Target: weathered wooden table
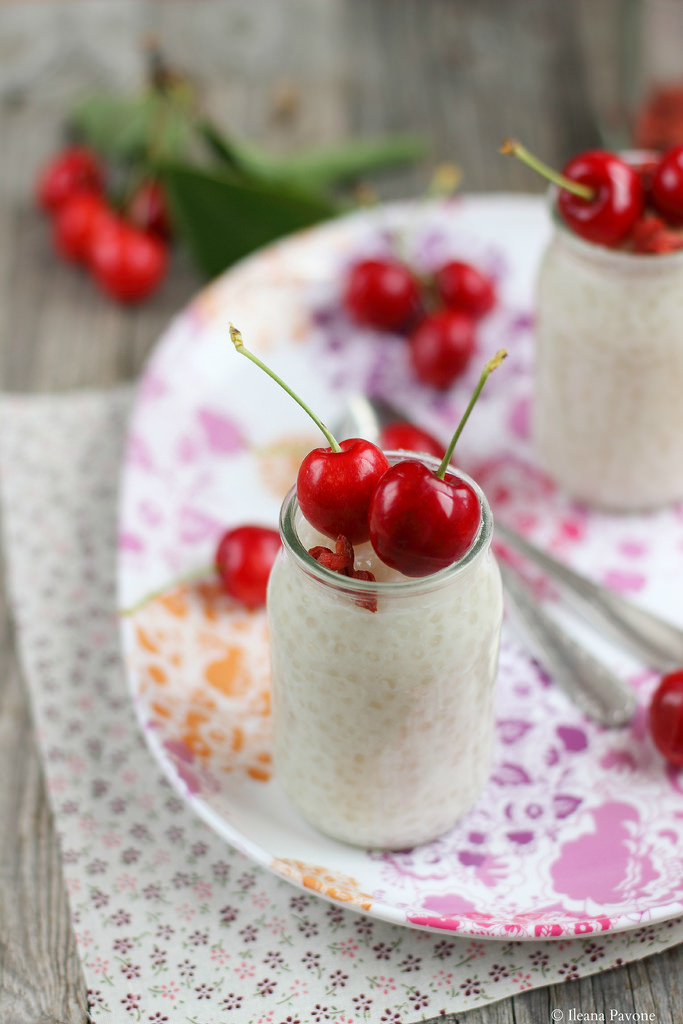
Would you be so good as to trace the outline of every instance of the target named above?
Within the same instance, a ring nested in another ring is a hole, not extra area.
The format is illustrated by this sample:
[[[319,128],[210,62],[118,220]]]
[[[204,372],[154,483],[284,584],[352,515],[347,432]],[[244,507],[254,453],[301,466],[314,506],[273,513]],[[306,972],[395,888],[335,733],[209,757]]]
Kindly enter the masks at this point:
[[[549,0],[478,0],[234,0],[170,3],[103,0],[96,4],[57,0],[49,3],[0,4],[0,386],[3,390],[37,392],[108,386],[135,377],[167,321],[199,287],[200,278],[180,253],[162,290],[149,303],[131,311],[114,306],[98,294],[84,276],[55,261],[44,222],[34,208],[31,185],[37,166],[59,144],[61,113],[76,94],[94,86],[133,87],[142,75],[141,39],[152,30],[170,57],[201,79],[213,115],[238,134],[284,149],[379,133],[417,130],[431,146],[430,161],[382,180],[382,197],[407,196],[423,190],[436,160],[453,159],[463,168],[465,191],[540,189],[527,170],[496,153],[503,137],[514,133],[555,164],[621,125],[617,93],[616,13],[626,2],[560,4]],[[16,657],[8,608],[3,602],[0,641],[0,1021],[9,1024],[86,1021],[86,999],[29,712]],[[559,987],[535,990],[466,1014],[469,1022],[544,1022],[554,1007],[579,1020],[579,1014],[653,1014],[660,1024],[683,1021],[683,950],[679,948],[641,962]],[[296,101],[283,108],[283,90]]]

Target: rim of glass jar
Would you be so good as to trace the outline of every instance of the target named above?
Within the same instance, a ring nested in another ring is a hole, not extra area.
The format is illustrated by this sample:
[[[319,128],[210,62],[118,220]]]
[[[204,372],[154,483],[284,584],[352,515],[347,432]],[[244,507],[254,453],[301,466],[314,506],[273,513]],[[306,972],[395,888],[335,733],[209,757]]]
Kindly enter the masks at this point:
[[[292,487],[284,499],[280,511],[280,534],[284,545],[305,572],[322,582],[353,595],[371,594],[379,596],[399,595],[403,596],[444,586],[463,573],[490,545],[493,533],[493,515],[486,496],[475,480],[458,468],[453,467],[453,473],[468,483],[474,490],[479,502],[481,517],[479,528],[469,548],[462,557],[443,569],[424,577],[408,577],[398,580],[372,582],[346,577],[323,566],[310,555],[299,538],[295,521],[299,506],[296,497],[296,486]],[[425,454],[391,450],[384,452],[390,463],[411,459],[421,462],[432,470],[438,469],[441,460]]]
[[[551,184],[546,191],[553,226],[564,242],[581,254],[596,262],[604,264],[610,263],[632,271],[654,273],[669,269],[678,262],[683,262],[683,248],[667,253],[636,253],[601,245],[581,238],[568,227],[559,214],[557,203],[558,186]],[[649,150],[626,150],[619,153],[620,157],[630,164],[641,163],[649,159],[656,159],[659,154]]]

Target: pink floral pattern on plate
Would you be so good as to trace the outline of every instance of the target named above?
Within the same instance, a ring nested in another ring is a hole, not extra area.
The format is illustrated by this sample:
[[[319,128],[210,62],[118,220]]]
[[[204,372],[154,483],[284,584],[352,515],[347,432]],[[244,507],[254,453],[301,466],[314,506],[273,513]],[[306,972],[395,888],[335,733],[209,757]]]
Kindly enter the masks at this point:
[[[483,484],[496,514],[583,572],[627,592],[660,614],[681,620],[680,560],[683,555],[683,510],[679,507],[638,518],[600,516],[564,499],[536,466],[528,435],[533,349],[532,301],[535,272],[549,230],[543,203],[534,199],[498,196],[396,206],[358,214],[284,241],[242,263],[207,289],[171,326],[154,354],[140,388],[128,440],[120,518],[119,591],[122,606],[209,562],[220,530],[247,520],[274,524],[300,452],[318,443],[297,406],[230,349],[229,321],[333,423],[350,392],[365,389],[392,399],[422,425],[445,438],[451,433],[484,359],[504,344],[511,356],[487,388],[460,449],[461,463]],[[628,729],[608,731],[583,718],[528,656],[506,623],[499,674],[497,759],[492,778],[476,808],[447,837],[414,850],[397,853],[355,850],[319,836],[290,809],[266,767],[261,777],[237,770],[219,739],[187,752],[187,714],[164,713],[141,654],[140,631],[158,611],[148,605],[123,623],[123,638],[132,690],[142,728],[171,780],[199,814],[240,851],[303,888],[312,877],[327,881],[314,889],[333,901],[352,887],[367,915],[414,927],[487,937],[550,938],[624,930],[680,915],[683,905],[683,776],[663,763],[647,735],[646,710],[655,675],[598,639],[595,649],[628,677],[639,694],[639,711]],[[398,233],[416,266],[427,271],[446,255],[470,259],[496,276],[500,303],[479,330],[478,359],[452,391],[438,395],[411,380],[401,340],[353,327],[339,306],[342,269],[359,253],[383,252]],[[202,678],[196,651],[206,640],[206,616],[196,600],[173,640],[186,659],[174,669],[171,647],[165,653],[166,694],[212,700],[210,726],[218,738],[243,721],[244,706]],[[233,650],[246,643],[243,615],[227,603],[212,627],[215,642]],[[257,612],[248,630],[251,665],[263,657],[266,642]],[[268,729],[258,729],[262,765],[267,766]],[[536,580],[540,597],[553,601],[552,588]]]

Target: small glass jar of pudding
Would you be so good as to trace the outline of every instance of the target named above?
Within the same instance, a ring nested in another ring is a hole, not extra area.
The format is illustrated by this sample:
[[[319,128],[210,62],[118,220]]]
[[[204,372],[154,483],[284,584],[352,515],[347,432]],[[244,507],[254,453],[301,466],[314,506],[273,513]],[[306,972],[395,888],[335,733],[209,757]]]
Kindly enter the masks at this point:
[[[270,576],[267,601],[271,652],[275,774],[293,805],[312,826],[335,839],[364,847],[409,848],[445,833],[474,806],[491,773],[494,732],[494,696],[503,605],[499,571],[491,550],[492,515],[486,498],[474,481],[460,473],[474,488],[481,506],[481,527],[464,557],[442,571],[423,578],[409,578],[379,562],[369,543],[357,546],[355,568],[373,571],[376,583],[345,577],[321,566],[307,551],[314,546],[331,544],[304,520],[293,489],[283,503],[280,524],[283,545]],[[387,453],[391,463],[407,457],[405,453]],[[415,456],[435,470],[439,460]]]
[[[645,511],[683,499],[683,250],[660,254],[638,254],[585,242],[557,221],[552,239],[542,261],[538,279],[536,317],[536,348],[532,427],[534,443],[542,466],[566,494],[594,508],[617,512]]]

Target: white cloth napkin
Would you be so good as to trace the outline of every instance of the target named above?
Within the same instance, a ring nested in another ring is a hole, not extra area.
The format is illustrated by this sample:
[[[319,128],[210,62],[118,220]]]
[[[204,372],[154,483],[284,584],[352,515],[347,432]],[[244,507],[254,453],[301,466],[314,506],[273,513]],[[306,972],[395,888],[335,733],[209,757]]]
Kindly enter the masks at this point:
[[[673,946],[683,940],[683,920],[606,935],[556,942],[480,941],[392,926],[302,893],[230,848],[191,812],[161,775],[139,732],[122,669],[115,602],[115,555],[117,479],[131,396],[127,388],[113,392],[54,397],[5,397],[0,403],[0,464],[9,586],[16,619],[18,640],[59,836],[74,925],[89,989],[92,1018],[99,1023],[128,1019],[162,1024],[182,1019],[198,1024],[294,1024],[329,1021],[344,1024],[406,1024],[491,1002],[525,989],[592,974]]]

